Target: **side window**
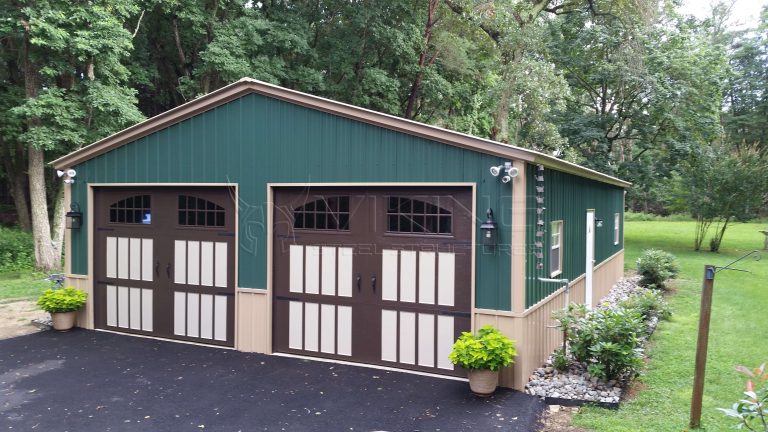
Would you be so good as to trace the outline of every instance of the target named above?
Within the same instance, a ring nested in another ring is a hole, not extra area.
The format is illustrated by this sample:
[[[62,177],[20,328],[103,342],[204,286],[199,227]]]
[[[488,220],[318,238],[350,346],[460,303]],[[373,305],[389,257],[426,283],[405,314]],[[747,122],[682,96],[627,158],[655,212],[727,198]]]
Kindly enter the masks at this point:
[[[430,203],[420,200],[402,197],[395,197],[391,196],[387,198],[388,203],[387,214],[387,232],[394,233],[421,234],[429,234],[450,235],[452,232],[452,215],[450,211]]]
[[[182,226],[211,227],[225,227],[225,212],[224,208],[210,201],[198,197],[183,195],[178,195],[178,223]]]
[[[618,245],[620,241],[620,215],[619,213],[615,213],[614,218],[614,245]]]
[[[324,197],[298,207],[293,210],[293,225],[295,229],[327,230],[342,231],[349,231],[350,209],[349,196],[336,196],[334,197]]]
[[[550,272],[552,278],[562,273],[562,265],[563,249],[562,245],[563,239],[563,220],[558,221],[551,222],[551,239],[550,244],[551,248],[550,253]]]
[[[109,223],[132,224],[151,224],[151,195],[136,195],[138,196],[129,197],[111,204],[109,210]]]

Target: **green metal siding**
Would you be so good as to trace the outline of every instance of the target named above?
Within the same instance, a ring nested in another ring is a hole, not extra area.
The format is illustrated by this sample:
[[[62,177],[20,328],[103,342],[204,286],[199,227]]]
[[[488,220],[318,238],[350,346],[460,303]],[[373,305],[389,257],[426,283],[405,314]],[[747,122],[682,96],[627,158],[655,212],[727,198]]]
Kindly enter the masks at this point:
[[[78,203],[87,216],[87,184],[92,183],[239,183],[239,287],[266,288],[267,244],[267,183],[327,182],[477,182],[477,226],[484,220],[486,208],[491,207],[499,220],[499,241],[509,246],[511,235],[511,187],[488,174],[489,166],[502,162],[499,158],[397,132],[255,94],[250,94],[147,136],[76,166],[78,172],[77,181],[72,188],[72,201]],[[478,249],[476,256],[476,307],[511,311],[510,248],[501,246],[493,251]],[[72,273],[88,274],[87,235],[90,221],[85,220],[84,229],[72,232]]]
[[[539,282],[538,277],[550,278],[549,264],[550,237],[550,225],[552,221],[564,220],[562,245],[563,251],[562,274],[555,278],[566,278],[572,280],[585,273],[586,265],[586,210],[595,209],[595,218],[604,220],[603,226],[595,229],[595,260],[598,264],[623,249],[623,189],[618,187],[554,170],[544,169],[544,182],[537,182],[536,178],[538,171],[536,165],[529,165],[527,169],[527,183],[526,236],[527,240],[526,267],[526,309],[560,288],[559,284]],[[537,220],[544,220],[544,237],[539,237],[543,243],[543,269],[536,269],[537,260],[535,255],[536,227]],[[537,214],[536,185],[544,185],[544,211],[541,216]],[[619,245],[614,245],[614,213],[620,213],[620,226]]]

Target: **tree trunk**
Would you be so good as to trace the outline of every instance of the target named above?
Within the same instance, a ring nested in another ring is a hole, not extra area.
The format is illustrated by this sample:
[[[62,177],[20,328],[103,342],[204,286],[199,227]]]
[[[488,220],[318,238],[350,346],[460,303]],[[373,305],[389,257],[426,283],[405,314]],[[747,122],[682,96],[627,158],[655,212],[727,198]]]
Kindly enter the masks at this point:
[[[29,159],[29,184],[30,194],[33,238],[35,253],[36,267],[43,271],[53,271],[59,268],[60,262],[56,258],[51,236],[46,193],[44,166],[44,151],[31,144],[28,151]]]
[[[509,143],[509,118],[510,108],[511,86],[509,82],[508,83],[505,76],[502,83],[503,86],[496,109],[494,113],[494,124],[491,137],[492,140],[505,143]]]
[[[424,68],[427,63],[427,56],[435,22],[436,11],[439,4],[439,0],[429,0],[427,19],[424,32],[424,46],[421,51],[418,62],[418,71],[411,87],[404,116],[407,119],[413,119],[415,106],[419,98],[420,89],[424,72]],[[431,64],[437,57],[437,52],[430,62]]]
[[[51,222],[52,226],[52,240],[54,257],[59,267],[62,260],[64,245],[65,214],[67,209],[65,208],[64,197],[64,187],[69,187],[60,183],[54,199],[54,209]]]
[[[696,251],[700,251],[701,245],[713,220],[705,218],[701,216],[697,216],[696,226],[695,230],[694,249]]]
[[[15,151],[8,148],[3,153],[2,163],[10,188],[10,192],[13,199],[17,215],[17,220],[21,229],[28,232],[32,229],[28,201],[26,183],[26,159],[23,145],[17,143]]]
[[[45,271],[51,271],[59,268],[60,262],[56,260],[51,237],[46,190],[44,151],[31,143],[27,143],[29,193],[30,197],[32,231],[36,264],[36,268]],[[31,46],[30,37],[30,28],[27,22],[23,20],[22,24],[25,30],[24,41],[22,53],[24,77],[25,95],[27,99],[32,99],[38,96],[38,67],[33,62],[30,55]],[[27,118],[26,123],[27,128],[34,128],[40,123],[38,118]]]
[[[715,236],[711,239],[710,244],[710,251],[713,252],[719,252],[719,251],[723,237],[730,220],[730,217],[727,217],[723,222],[722,227],[718,227],[719,229],[715,234]]]
[[[175,45],[176,46],[178,58],[183,74],[188,77],[190,76],[187,63],[187,59],[181,41],[177,18],[174,16],[172,19],[172,27]]]

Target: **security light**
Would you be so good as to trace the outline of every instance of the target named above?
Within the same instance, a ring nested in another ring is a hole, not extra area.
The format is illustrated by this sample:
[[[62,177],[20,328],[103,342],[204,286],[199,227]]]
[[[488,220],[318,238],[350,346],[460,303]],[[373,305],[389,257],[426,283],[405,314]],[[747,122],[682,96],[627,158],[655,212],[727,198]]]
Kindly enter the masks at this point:
[[[512,169],[513,170],[517,173],[517,169],[512,167],[512,162],[504,162],[504,164],[496,166],[492,166],[490,169],[491,174],[496,177],[503,171],[507,172],[508,175]],[[513,177],[517,174],[510,176]]]
[[[505,183],[509,183],[512,179],[513,178],[508,175],[506,175],[502,177],[501,182],[507,184]]]
[[[68,169],[66,172],[67,176],[71,178],[75,177],[77,173],[76,172],[74,169]]]
[[[65,171],[59,170],[56,171],[58,177],[60,178],[64,176],[65,175]]]

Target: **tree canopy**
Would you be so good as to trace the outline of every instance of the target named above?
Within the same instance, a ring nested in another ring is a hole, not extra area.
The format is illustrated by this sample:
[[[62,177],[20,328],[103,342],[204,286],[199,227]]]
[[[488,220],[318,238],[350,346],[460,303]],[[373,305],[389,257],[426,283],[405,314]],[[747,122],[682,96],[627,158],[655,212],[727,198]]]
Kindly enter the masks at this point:
[[[759,27],[735,32],[725,26],[729,4],[715,4],[710,17],[703,20],[677,14],[675,0],[283,0],[100,0],[63,2],[19,0],[0,0],[4,15],[0,21],[0,175],[13,195],[21,227],[35,231],[36,244],[43,249],[52,242],[55,248],[37,255],[40,267],[56,267],[61,241],[61,187],[46,174],[46,161],[247,76],[367,108],[552,154],[634,182],[626,201],[630,209],[655,212],[686,211],[696,214],[694,199],[680,183],[689,180],[692,167],[708,154],[726,155],[736,165],[744,160],[763,162],[768,155],[768,9],[764,9]],[[766,189],[756,185],[757,203],[756,213],[765,212]]]

